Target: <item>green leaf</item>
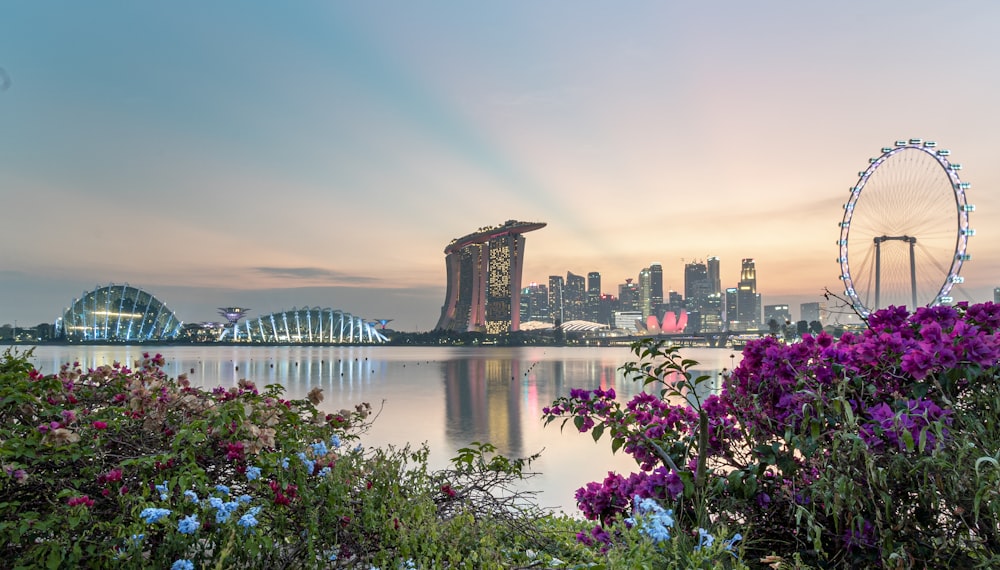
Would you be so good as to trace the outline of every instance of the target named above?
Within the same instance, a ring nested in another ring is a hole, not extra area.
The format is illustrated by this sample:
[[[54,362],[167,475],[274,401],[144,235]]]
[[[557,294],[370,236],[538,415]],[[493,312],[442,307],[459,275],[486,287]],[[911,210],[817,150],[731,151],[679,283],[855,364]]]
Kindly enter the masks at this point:
[[[611,446],[613,454],[617,452],[623,445],[625,440],[622,438],[616,438],[612,440],[612,446]]]
[[[592,432],[592,436],[595,442],[599,441],[604,431],[605,427],[604,421],[593,428]]]

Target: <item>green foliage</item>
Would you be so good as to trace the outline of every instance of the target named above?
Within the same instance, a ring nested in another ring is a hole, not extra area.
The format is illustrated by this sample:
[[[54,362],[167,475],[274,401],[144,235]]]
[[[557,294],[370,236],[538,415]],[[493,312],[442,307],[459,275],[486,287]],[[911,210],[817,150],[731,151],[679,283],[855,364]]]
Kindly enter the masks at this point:
[[[189,561],[197,568],[359,567],[504,568],[526,559],[530,550],[537,561],[572,552],[573,546],[532,503],[529,496],[512,489],[530,459],[512,459],[496,454],[492,445],[476,443],[461,452],[453,470],[428,471],[426,448],[364,448],[357,444],[372,410],[366,403],[334,414],[322,414],[315,406],[323,396],[317,389],[305,400],[285,400],[277,384],[260,390],[245,380],[230,389],[201,390],[184,378],[170,379],[161,371],[162,356],[146,356],[132,368],[117,364],[86,371],[71,365],[48,377],[33,371],[28,354],[7,352],[0,362],[0,553],[7,568],[75,568],[80,567],[167,568],[179,561]]]

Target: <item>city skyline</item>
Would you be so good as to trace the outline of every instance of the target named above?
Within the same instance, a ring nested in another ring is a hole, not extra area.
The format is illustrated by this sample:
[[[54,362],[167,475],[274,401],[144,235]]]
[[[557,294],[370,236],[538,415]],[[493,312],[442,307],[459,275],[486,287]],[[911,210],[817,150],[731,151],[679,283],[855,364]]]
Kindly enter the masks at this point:
[[[811,5],[787,0],[764,5],[637,2],[627,9],[594,2],[510,2],[492,6],[447,3],[335,5],[311,1],[275,8],[232,2],[163,4],[46,2],[13,4],[4,11],[9,30],[0,37],[0,226],[6,243],[0,252],[0,321],[30,326],[52,321],[80,295],[102,285],[130,283],[164,300],[184,320],[212,321],[219,306],[253,306],[255,315],[306,306],[336,307],[404,331],[433,329],[446,292],[440,245],[478,225],[508,219],[545,220],[548,228],[532,236],[521,283],[547,283],[549,275],[601,273],[606,294],[656,261],[663,266],[663,289],[682,291],[685,263],[718,257],[722,289],[738,285],[742,258],[757,260],[756,286],[765,305],[821,302],[824,288],[839,292],[838,224],[859,172],[892,141],[914,137],[934,140],[964,167],[975,232],[955,300],[986,301],[1000,282],[1000,203],[1000,167],[992,157],[1000,122],[992,107],[1000,94],[1000,78],[990,72],[1000,48],[992,23],[1000,19],[1000,4],[895,0]]]

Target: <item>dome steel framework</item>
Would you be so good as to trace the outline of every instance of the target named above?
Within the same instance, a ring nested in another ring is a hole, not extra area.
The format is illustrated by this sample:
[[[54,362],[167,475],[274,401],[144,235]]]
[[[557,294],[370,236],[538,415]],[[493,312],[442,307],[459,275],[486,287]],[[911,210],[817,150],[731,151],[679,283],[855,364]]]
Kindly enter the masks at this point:
[[[85,293],[71,304],[56,323],[57,335],[69,341],[90,341],[135,342],[170,340],[176,338],[183,324],[169,308],[151,294],[127,284],[121,285],[110,284]]]
[[[326,308],[312,307],[278,312],[243,321],[232,328],[232,341],[267,344],[379,344],[387,342],[387,337],[380,333],[376,323],[368,322],[343,311]],[[226,331],[220,340],[225,340]]]

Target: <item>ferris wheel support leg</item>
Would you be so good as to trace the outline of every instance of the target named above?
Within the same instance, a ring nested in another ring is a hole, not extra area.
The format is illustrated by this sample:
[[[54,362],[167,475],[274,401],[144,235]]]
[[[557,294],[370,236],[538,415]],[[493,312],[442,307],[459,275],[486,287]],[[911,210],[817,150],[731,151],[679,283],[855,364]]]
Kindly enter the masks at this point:
[[[915,311],[917,308],[917,289],[915,263],[915,254],[914,252],[916,240],[915,236],[909,239],[910,266],[912,303],[911,311]]]
[[[881,273],[881,246],[882,240],[879,236],[874,239],[876,253],[875,268],[875,297],[874,310],[880,309],[880,295]]]

